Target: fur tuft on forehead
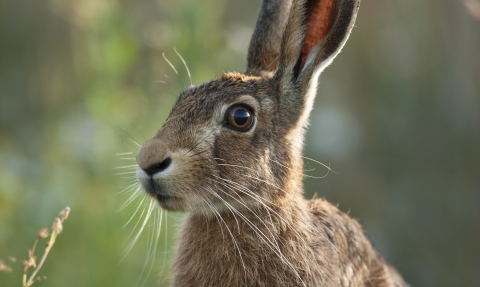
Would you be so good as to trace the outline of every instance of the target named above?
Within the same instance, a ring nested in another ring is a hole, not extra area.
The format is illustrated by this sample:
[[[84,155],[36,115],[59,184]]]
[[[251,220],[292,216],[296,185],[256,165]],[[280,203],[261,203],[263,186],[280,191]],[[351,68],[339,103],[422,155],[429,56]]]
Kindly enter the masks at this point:
[[[228,81],[234,83],[243,83],[252,82],[250,81],[261,79],[261,77],[257,76],[247,75],[239,73],[232,72],[228,72],[224,74],[221,79],[223,81]]]

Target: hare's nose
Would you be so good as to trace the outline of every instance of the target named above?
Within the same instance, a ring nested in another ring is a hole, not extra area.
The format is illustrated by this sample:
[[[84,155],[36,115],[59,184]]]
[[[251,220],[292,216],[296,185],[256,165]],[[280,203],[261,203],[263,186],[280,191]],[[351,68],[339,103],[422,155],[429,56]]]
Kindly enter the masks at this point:
[[[172,160],[169,156],[162,161],[162,162],[151,165],[151,166],[144,170],[147,174],[151,176],[157,173],[161,172],[169,167],[172,161]]]
[[[168,150],[165,144],[164,144],[159,140],[153,139],[146,142],[139,151],[136,156],[136,160],[138,165],[142,169],[150,176],[161,172],[168,168],[172,162],[172,158],[166,154],[168,154]]]

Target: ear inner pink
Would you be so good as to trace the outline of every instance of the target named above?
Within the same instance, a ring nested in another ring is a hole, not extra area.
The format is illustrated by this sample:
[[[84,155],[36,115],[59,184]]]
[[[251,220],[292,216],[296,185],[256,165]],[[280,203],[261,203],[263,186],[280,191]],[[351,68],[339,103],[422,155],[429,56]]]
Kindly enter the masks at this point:
[[[300,69],[303,67],[309,54],[315,45],[320,41],[327,35],[331,28],[335,18],[335,10],[336,0],[308,0],[305,5],[307,15],[306,18],[306,27],[305,36],[303,44],[301,56]]]

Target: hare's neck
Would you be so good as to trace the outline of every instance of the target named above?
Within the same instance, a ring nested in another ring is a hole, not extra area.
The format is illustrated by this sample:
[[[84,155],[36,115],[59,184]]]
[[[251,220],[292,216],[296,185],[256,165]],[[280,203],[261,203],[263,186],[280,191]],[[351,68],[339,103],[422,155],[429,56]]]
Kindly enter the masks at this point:
[[[290,273],[290,277],[295,281],[298,277],[297,270],[307,270],[309,266],[304,266],[309,256],[312,256],[311,245],[309,241],[312,232],[311,219],[308,214],[307,202],[303,199],[302,194],[286,194],[285,197],[254,209],[241,209],[235,212],[225,211],[212,217],[203,216],[199,214],[191,214],[184,224],[173,270],[174,271],[173,286],[253,286],[254,282],[247,281],[260,278],[269,282],[274,283],[277,278],[285,278],[280,274]]]
[[[285,156],[283,168],[281,166],[279,170],[272,172],[277,176],[276,180],[280,180],[279,184],[285,192],[292,194],[298,194],[303,193],[303,181],[304,177],[303,168],[304,161],[303,160],[303,155],[304,127],[299,127],[291,131],[291,133],[286,136],[286,142]],[[285,176],[278,177],[279,174],[283,174]],[[272,164],[272,170],[275,168]]]

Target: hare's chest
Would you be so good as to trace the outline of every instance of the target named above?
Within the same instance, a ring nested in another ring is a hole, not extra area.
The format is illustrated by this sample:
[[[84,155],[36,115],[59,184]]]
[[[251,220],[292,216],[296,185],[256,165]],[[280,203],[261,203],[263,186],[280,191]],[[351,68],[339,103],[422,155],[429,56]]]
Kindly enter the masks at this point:
[[[181,240],[178,247],[173,269],[173,286],[302,286],[304,268],[299,268],[298,263],[292,256],[290,250],[286,250],[284,242],[275,236],[274,232],[258,227],[257,229],[245,228],[240,224],[235,223],[230,225],[228,219],[208,226],[201,225],[203,232],[188,223],[184,226]]]

